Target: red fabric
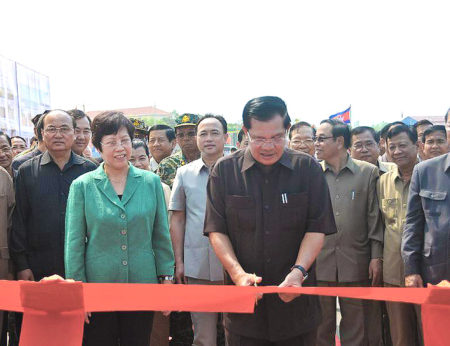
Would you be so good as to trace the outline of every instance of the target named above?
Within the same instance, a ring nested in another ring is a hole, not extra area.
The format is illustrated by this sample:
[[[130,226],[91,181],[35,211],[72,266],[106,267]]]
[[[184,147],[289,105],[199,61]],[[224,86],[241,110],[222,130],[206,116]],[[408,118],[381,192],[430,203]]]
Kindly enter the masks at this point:
[[[0,310],[25,311],[20,346],[37,345],[81,345],[84,311],[106,311],[161,310],[252,313],[257,293],[297,293],[404,302],[422,304],[422,318],[426,345],[446,345],[450,339],[450,288],[431,287],[427,288],[409,288],[309,287],[299,288],[257,287],[180,285],[124,284],[87,284],[56,281],[38,283],[34,282],[0,281]]]

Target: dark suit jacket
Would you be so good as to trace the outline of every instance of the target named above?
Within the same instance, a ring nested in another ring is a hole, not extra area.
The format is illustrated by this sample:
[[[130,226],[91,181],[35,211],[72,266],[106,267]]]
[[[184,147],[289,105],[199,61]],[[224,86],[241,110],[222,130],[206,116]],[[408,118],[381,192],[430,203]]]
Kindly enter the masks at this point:
[[[450,280],[450,234],[450,153],[422,162],[415,167],[410,185],[410,192],[408,200],[408,208],[405,227],[402,239],[402,255],[405,265],[405,276],[413,274],[420,274],[424,282],[435,284],[445,279]]]

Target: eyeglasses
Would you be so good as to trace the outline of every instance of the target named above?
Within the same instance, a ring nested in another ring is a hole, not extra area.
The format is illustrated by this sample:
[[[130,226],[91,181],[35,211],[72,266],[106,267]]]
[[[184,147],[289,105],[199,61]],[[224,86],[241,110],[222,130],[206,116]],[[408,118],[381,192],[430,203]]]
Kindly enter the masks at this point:
[[[92,131],[90,129],[86,129],[82,130],[78,128],[75,128],[75,131],[74,131],[76,135],[84,134],[82,135],[87,136],[91,135]]]
[[[361,143],[357,143],[351,147],[356,151],[361,151],[363,148],[364,147],[368,150],[370,150],[374,148],[375,146],[375,142],[371,141],[372,142]]]
[[[250,133],[248,132],[247,131],[249,143],[250,142],[257,146],[262,146],[266,143],[268,144],[277,145],[281,144],[285,142],[285,135],[284,133],[273,137],[269,139],[263,138],[253,138],[252,140]]]
[[[291,143],[295,145],[299,145],[303,144],[309,146],[313,145],[314,143],[315,138],[310,139],[302,140],[297,139],[291,142]]]
[[[70,134],[73,130],[74,129],[66,126],[64,126],[59,128],[53,127],[48,127],[43,131],[46,133],[53,136],[54,134],[55,136],[58,131],[61,135],[66,135]]]
[[[102,141],[101,143],[104,147],[115,148],[119,146],[119,145],[123,147],[127,147],[131,145],[131,139],[127,138],[129,139],[124,139],[118,142],[114,140],[109,141],[104,143]]]
[[[190,131],[192,132],[182,133],[184,132],[178,133],[176,133],[176,138],[178,139],[182,139],[186,138],[184,137],[189,138],[187,137],[192,138],[196,136],[196,132],[194,131]]]
[[[316,137],[314,140],[315,144],[317,142],[319,143],[323,143],[326,139],[335,138],[332,136],[327,136],[329,137],[322,136],[324,137]]]

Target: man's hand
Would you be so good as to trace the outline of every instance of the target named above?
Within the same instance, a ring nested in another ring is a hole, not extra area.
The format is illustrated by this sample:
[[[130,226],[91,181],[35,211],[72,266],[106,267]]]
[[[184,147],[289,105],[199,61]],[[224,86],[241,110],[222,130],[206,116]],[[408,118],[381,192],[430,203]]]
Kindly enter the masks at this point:
[[[423,281],[420,275],[418,274],[413,274],[405,277],[405,286],[408,287],[415,287],[420,288],[424,287]]]
[[[382,271],[383,273],[382,264],[383,266],[382,261],[379,257],[375,259],[371,259],[369,266],[369,279],[372,280],[371,285],[375,287],[376,286],[381,286],[382,284]]]
[[[17,273],[17,278],[18,280],[31,281],[35,281],[34,276],[31,270],[32,269],[26,269]]]
[[[296,269],[294,269],[286,276],[285,280],[277,287],[302,287],[303,278],[303,274],[300,270]],[[287,303],[293,300],[302,294],[279,293],[278,295],[283,302]]]
[[[175,274],[175,280],[177,284],[187,284],[187,282],[186,278],[184,274],[184,263],[182,262],[178,262],[180,263],[176,263]]]
[[[169,280],[164,280],[160,283],[163,284],[173,284],[173,281]],[[171,311],[162,311],[162,314],[166,317],[170,315]]]
[[[259,277],[254,274],[250,274],[244,272],[232,278],[232,279],[236,286],[255,286],[260,283],[261,283],[263,277]],[[257,301],[261,299],[264,295],[260,293],[258,293],[256,297]]]

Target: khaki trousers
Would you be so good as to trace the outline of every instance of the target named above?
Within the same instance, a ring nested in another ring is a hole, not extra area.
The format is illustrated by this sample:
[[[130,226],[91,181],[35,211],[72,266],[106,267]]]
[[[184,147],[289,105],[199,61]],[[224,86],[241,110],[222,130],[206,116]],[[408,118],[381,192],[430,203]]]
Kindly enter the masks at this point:
[[[193,346],[213,346],[217,344],[217,326],[219,315],[219,313],[191,312],[191,317],[194,329],[194,337]],[[204,280],[188,277],[187,278],[187,283],[197,285],[223,285],[223,281],[214,281]]]
[[[368,345],[368,326],[369,306],[368,302],[360,299],[351,299],[338,297],[342,317],[339,327],[341,345],[345,346],[352,345],[358,346]],[[321,346],[335,345],[336,325],[336,297],[321,296],[319,297],[322,313],[322,321],[318,328],[317,334],[316,345]],[[353,282],[347,283],[318,281],[317,284],[320,287],[364,287],[368,286],[368,282]]]
[[[423,340],[421,318],[420,305],[417,305],[408,303],[386,302],[386,306],[390,324],[390,332],[393,346],[418,346],[423,345]],[[400,287],[388,283],[384,283],[384,287]]]

